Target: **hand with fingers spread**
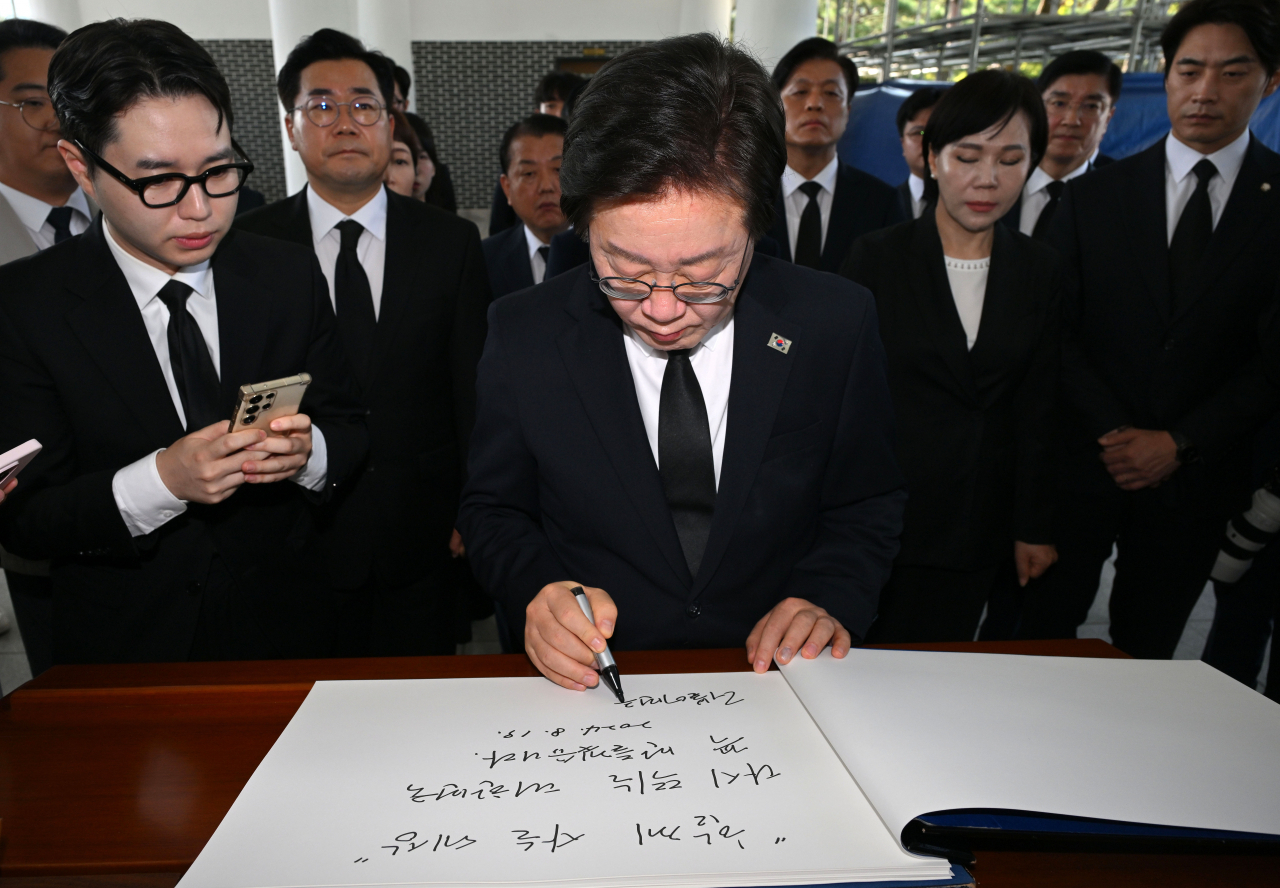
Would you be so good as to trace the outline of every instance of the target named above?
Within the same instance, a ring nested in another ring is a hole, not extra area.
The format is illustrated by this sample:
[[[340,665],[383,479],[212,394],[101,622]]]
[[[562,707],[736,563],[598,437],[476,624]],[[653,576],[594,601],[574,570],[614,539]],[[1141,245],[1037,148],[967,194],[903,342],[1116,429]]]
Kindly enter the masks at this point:
[[[280,434],[268,436],[257,443],[248,446],[244,449],[255,455],[244,461],[242,468],[246,483],[273,483],[293,477],[306,465],[312,450],[312,427],[310,417],[301,413],[273,420],[270,425],[272,431]]]
[[[1098,443],[1102,446],[1101,460],[1117,485],[1123,490],[1130,491],[1156,486],[1173,474],[1180,466],[1177,445],[1169,432],[1122,427],[1099,438]]]
[[[598,685],[599,677],[594,668],[595,653],[604,651],[607,639],[612,636],[617,616],[617,608],[610,596],[602,590],[572,581],[548,583],[526,607],[525,649],[532,662],[547,678],[564,687],[579,691]],[[595,617],[594,624],[585,616],[572,590],[580,586],[585,593]]]
[[[262,441],[267,433],[259,428],[228,435],[226,421],[220,421],[185,436],[157,454],[156,463],[162,482],[173,495],[183,501],[207,504],[218,503],[226,499],[244,483],[245,449]]]
[[[778,604],[757,622],[747,639],[747,658],[756,673],[766,672],[775,656],[780,664],[790,662],[797,650],[805,659],[814,659],[830,642],[833,657],[842,658],[848,653],[852,642],[850,633],[824,609],[803,599],[787,598]]]

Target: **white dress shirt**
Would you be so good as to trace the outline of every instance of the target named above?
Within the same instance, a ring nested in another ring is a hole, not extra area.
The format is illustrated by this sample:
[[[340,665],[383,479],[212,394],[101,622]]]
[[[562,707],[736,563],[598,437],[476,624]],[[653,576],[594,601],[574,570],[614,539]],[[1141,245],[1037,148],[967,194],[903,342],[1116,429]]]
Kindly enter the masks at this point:
[[[1030,174],[1022,192],[1019,228],[1020,232],[1028,236],[1032,234],[1041,214],[1050,201],[1050,195],[1046,187],[1055,179],[1040,167],[1036,167]],[[1061,178],[1064,183],[1090,172],[1092,161],[1087,161]]]
[[[534,284],[540,284],[545,278],[547,262],[538,252],[539,248],[549,247],[549,243],[544,243],[537,238],[528,227],[522,224],[526,240]]]
[[[718,489],[724,450],[727,425],[727,414],[733,363],[734,325],[732,315],[712,329],[690,354],[690,363],[697,377],[707,411],[713,450],[714,472]],[[656,464],[660,464],[659,451],[659,418],[661,387],[668,360],[664,352],[652,348],[643,342],[630,326],[624,325],[625,350],[647,435]]]
[[[221,376],[217,306],[211,261],[185,267],[171,276],[127,253],[116,240],[109,225],[104,223],[107,244],[123,274],[136,301],[173,404],[184,428],[186,419],[170,359],[167,337],[169,309],[158,297],[159,291],[171,280],[178,280],[194,290],[187,300],[187,310],[195,320],[207,347],[216,372]],[[157,450],[117,471],[113,477],[112,490],[117,507],[132,536],[141,536],[152,532],[186,510],[187,503],[173,495],[160,478],[156,462]],[[291,480],[315,492],[323,489],[327,473],[327,447],[319,427],[312,427],[312,452],[307,464]],[[246,384],[264,380],[246,380]]]
[[[787,165],[782,176],[782,190],[791,255],[794,257],[801,216],[810,199],[804,192],[799,190],[800,186],[808,180]],[[823,187],[816,197],[821,217],[821,241],[824,248],[828,229],[839,165],[838,155],[811,180]]]
[[[923,179],[913,173],[909,173],[908,181],[908,187],[911,195],[913,219],[918,219],[922,215],[925,204],[924,192],[925,188],[925,183]]]
[[[368,279],[372,296],[375,319],[379,316],[385,269],[387,213],[388,199],[385,189],[380,189],[374,197],[354,214],[348,216],[317,195],[313,188],[307,187],[307,203],[315,253],[328,283],[331,298],[336,309],[336,297],[334,281],[336,264],[341,248],[341,234],[334,226],[350,217],[365,227],[357,243],[357,257]]]
[[[0,182],[0,193],[12,208],[40,250],[46,249],[54,245],[56,232],[46,218],[54,205],[26,194]],[[77,187],[64,204],[73,210],[70,225],[72,235],[79,235],[88,228],[92,217],[87,198],[82,189]]]
[[[1168,242],[1171,242],[1182,212],[1196,188],[1198,178],[1191,171],[1201,159],[1209,159],[1217,167],[1217,174],[1211,178],[1208,187],[1214,229],[1218,225],[1247,152],[1251,133],[1247,129],[1237,139],[1213,154],[1205,155],[1181,142],[1171,133],[1165,140],[1166,166],[1166,213]]]
[[[944,256],[944,261],[954,302],[966,335],[968,350],[972,349],[978,337],[990,265],[990,257],[978,260],[963,260]]]

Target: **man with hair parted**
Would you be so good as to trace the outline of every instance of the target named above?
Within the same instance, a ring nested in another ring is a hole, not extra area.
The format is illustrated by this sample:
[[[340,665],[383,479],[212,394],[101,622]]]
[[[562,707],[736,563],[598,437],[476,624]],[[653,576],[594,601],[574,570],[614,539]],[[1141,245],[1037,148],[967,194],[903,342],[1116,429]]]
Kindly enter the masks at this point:
[[[301,555],[314,536],[312,502],[331,496],[354,472],[368,447],[362,412],[339,342],[319,267],[307,252],[230,230],[238,194],[253,165],[235,146],[230,90],[208,53],[173,24],[115,19],[83,27],[63,41],[49,65],[49,90],[62,132],[58,147],[77,182],[103,211],[86,232],[0,269],[0,384],[6,396],[6,421],[0,429],[0,451],[34,436],[45,446],[0,514],[0,540],[22,557],[52,559],[54,661],[62,663],[253,659],[314,654],[317,579]],[[241,386],[305,373],[313,378],[300,412],[261,429],[228,433],[231,409]]]
[[[289,140],[307,168],[307,185],[298,193],[237,219],[236,227],[298,244],[314,253],[327,280],[341,338],[367,406],[371,451],[357,478],[322,508],[320,558],[335,597],[328,608],[332,656],[443,655],[455,651],[455,613],[461,611],[455,559],[465,552],[455,528],[459,492],[474,414],[475,370],[483,346],[490,293],[478,232],[469,221],[389,190],[382,183],[392,153],[393,119],[386,113],[394,92],[393,66],[346,33],[324,28],[304,38],[290,53],[277,78]]]
[[[661,40],[624,53],[602,70],[579,97],[565,142],[561,179],[565,212],[589,241],[590,263],[494,303],[478,381],[478,413],[460,522],[478,577],[503,608],[516,638],[546,677],[579,691],[599,684],[592,657],[609,643],[618,648],[694,648],[745,644],[748,661],[761,673],[772,661],[815,656],[829,644],[838,658],[865,634],[896,549],[906,491],[893,456],[892,415],[872,296],[852,282],[757,254],[753,246],[770,226],[774,194],[785,163],[783,110],[765,72],[748,53],[705,34]],[[582,615],[572,591],[581,585],[590,602],[595,622]]]
[[[1038,583],[1029,584],[1016,635],[1027,638],[1072,637],[1089,610],[1113,544],[1119,552],[1110,601],[1112,643],[1134,657],[1170,658],[1209,576],[1226,520],[1249,505],[1253,434],[1280,407],[1280,305],[1275,294],[1280,267],[1274,246],[1280,241],[1280,156],[1263,146],[1248,130],[1258,103],[1280,84],[1280,5],[1273,0],[1194,0],[1181,6],[1162,34],[1170,134],[1151,148],[1069,182],[1050,230],[1050,242],[1061,251],[1076,282],[1065,298],[1063,479],[1057,538],[1060,560]]]

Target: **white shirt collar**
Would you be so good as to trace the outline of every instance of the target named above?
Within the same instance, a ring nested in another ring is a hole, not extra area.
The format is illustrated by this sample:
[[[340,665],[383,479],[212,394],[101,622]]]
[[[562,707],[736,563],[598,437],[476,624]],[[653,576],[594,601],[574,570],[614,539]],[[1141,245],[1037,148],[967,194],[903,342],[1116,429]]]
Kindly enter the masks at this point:
[[[109,248],[128,283],[140,310],[144,309],[170,280],[177,280],[191,287],[200,298],[213,298],[211,259],[195,265],[183,267],[172,276],[161,270],[140,260],[127,252],[121,247],[104,218],[103,227]]]
[[[923,199],[925,184],[925,180],[911,172],[908,179],[908,185],[913,201],[918,202]]]
[[[38,231],[45,225],[49,211],[55,206],[0,182],[0,193],[10,205],[25,227],[33,231]],[[86,221],[93,219],[88,202],[82,189],[77,187],[67,200],[65,205],[82,214]]]
[[[1051,182],[1055,181],[1053,177],[1044,171],[1041,167],[1037,166],[1028,177],[1025,193],[1030,195],[1042,190]],[[1086,174],[1090,169],[1091,161],[1087,161],[1058,180],[1065,182]]]
[[[708,351],[715,352],[717,340],[721,338],[721,334],[732,325],[735,312],[731,312],[728,317],[711,329],[695,348],[705,347]],[[651,357],[665,359],[664,351],[652,348],[640,337],[630,325],[624,324],[625,333],[632,339],[634,343],[641,347],[645,354]]]
[[[1250,139],[1250,133],[1247,128],[1236,140],[1214,153],[1206,155],[1181,142],[1171,132],[1165,141],[1166,161],[1174,182],[1180,183],[1200,160],[1207,159],[1213,162],[1220,176],[1229,183],[1233,183],[1243,163]]]
[[[526,240],[527,249],[531,260],[536,256],[539,248],[544,247],[548,247],[549,243],[544,243],[537,238],[528,227],[521,223]]]
[[[839,159],[838,155],[811,180],[818,183],[828,192],[833,195],[839,167]],[[784,170],[782,178],[783,197],[790,197],[804,182],[809,181],[788,165]]]
[[[379,189],[375,196],[353,214],[347,215],[323,199],[312,188],[307,187],[307,202],[313,242],[317,243],[323,238],[339,223],[349,218],[359,223],[372,235],[379,240],[385,240],[388,200],[385,187]]]

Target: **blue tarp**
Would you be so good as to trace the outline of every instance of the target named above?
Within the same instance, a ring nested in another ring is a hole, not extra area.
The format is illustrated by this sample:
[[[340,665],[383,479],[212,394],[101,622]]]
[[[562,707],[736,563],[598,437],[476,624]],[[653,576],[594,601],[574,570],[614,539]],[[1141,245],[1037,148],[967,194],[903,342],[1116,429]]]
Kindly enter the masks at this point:
[[[894,80],[882,85],[860,88],[852,103],[849,126],[838,148],[843,160],[894,185],[903,181],[908,173],[896,131],[895,116],[898,107],[910,92],[922,87],[941,85],[932,81]],[[1136,73],[1125,75],[1120,101],[1101,147],[1102,152],[1117,159],[1145,149],[1162,137],[1169,129],[1162,73]],[[1280,151],[1280,90],[1262,102],[1251,123],[1255,134],[1271,149]]]

